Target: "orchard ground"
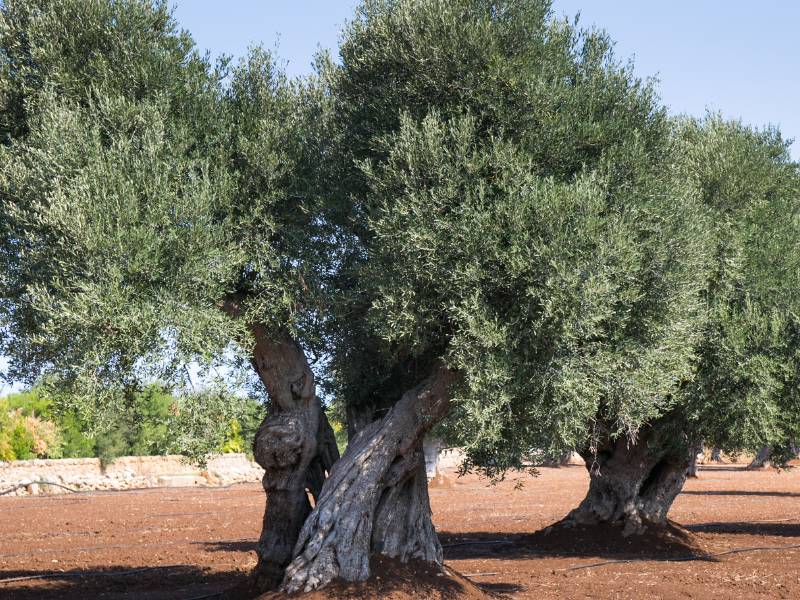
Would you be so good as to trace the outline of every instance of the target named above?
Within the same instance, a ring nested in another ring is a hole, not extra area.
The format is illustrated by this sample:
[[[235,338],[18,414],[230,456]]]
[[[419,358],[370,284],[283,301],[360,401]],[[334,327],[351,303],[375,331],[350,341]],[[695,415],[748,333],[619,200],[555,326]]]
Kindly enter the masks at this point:
[[[429,487],[436,526],[445,549],[446,567],[466,577],[452,580],[437,597],[473,598],[483,594],[464,581],[470,580],[490,595],[512,598],[800,598],[800,469],[748,471],[741,465],[702,466],[699,479],[689,481],[669,515],[689,531],[690,537],[657,536],[641,543],[585,534],[577,530],[545,529],[566,515],[584,496],[589,481],[584,467],[542,468],[538,478],[510,478],[494,487],[474,476],[458,478],[451,473]],[[54,497],[0,498],[0,598],[182,600],[210,597],[233,584],[242,583],[256,559],[254,550],[264,509],[264,494],[259,484],[241,484],[226,489],[182,488],[89,493]],[[409,589],[392,575],[392,565],[381,566],[382,579],[363,586],[339,587],[336,597],[381,598],[424,597],[420,587]],[[423,585],[425,578],[412,576],[411,585]],[[48,578],[8,580],[48,574]],[[693,555],[697,560],[675,561]]]

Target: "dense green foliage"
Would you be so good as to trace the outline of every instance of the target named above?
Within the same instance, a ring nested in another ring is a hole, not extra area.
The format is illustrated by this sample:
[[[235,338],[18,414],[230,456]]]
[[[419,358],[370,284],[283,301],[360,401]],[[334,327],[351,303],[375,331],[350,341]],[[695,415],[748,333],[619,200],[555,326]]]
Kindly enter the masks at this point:
[[[713,211],[714,264],[705,294],[709,318],[698,352],[699,365],[690,412],[699,431],[698,436],[728,450],[757,449],[766,444],[781,448],[800,438],[797,419],[800,414],[800,345],[800,169],[789,157],[788,145],[774,129],[760,131],[711,115],[701,122],[687,121],[679,127],[687,176],[702,192],[703,202]]]
[[[317,75],[299,83],[287,80],[268,53],[256,49],[238,65],[208,63],[172,19],[166,3],[147,0],[5,0],[0,12],[0,352],[11,357],[11,377],[33,382],[44,376],[56,390],[65,448],[86,448],[78,428],[117,432],[94,443],[92,452],[156,452],[171,444],[195,456],[215,447],[241,448],[235,429],[250,430],[257,409],[236,412],[213,369],[223,362],[225,377],[236,378],[248,367],[251,322],[290,331],[317,364],[341,417],[373,418],[443,362],[461,376],[445,433],[489,472],[560,454],[564,448],[591,445],[601,433],[634,438],[641,427],[668,420],[679,444],[700,437],[731,449],[800,438],[799,176],[779,135],[710,117],[702,122],[670,119],[652,85],[615,58],[606,34],[555,18],[548,0],[365,0],[344,31],[339,63],[320,56]],[[201,395],[184,394],[177,405],[144,386],[151,380],[181,386],[189,364],[199,365],[213,385]],[[236,318],[222,309],[233,298],[244,310]]]
[[[159,385],[150,385],[125,400],[125,410],[113,416],[106,429],[100,430],[85,421],[79,411],[66,407],[70,404],[43,385],[38,385],[30,390],[11,394],[0,400],[0,460],[39,458],[57,458],[98,457],[106,463],[119,456],[183,453],[198,459],[209,449],[220,452],[250,452],[263,409],[260,402],[250,398],[207,392],[191,394],[175,394]]]
[[[217,174],[216,156],[203,145],[206,137],[217,134],[211,121],[217,92],[207,64],[194,53],[189,36],[177,32],[164,4],[141,2],[5,2],[3,9],[2,46],[6,72],[4,100],[19,112],[0,156],[0,200],[4,217],[0,239],[3,350],[12,358],[12,376],[32,380],[44,373],[79,382],[103,403],[114,403],[117,393],[106,394],[107,384],[132,383],[136,370],[165,361],[163,348],[171,342],[174,354],[199,354],[222,335],[223,317],[205,293],[211,288],[214,298],[220,298],[233,267],[221,258],[230,251],[219,229],[211,227],[227,179]],[[60,24],[81,22],[81,27],[64,27]]]
[[[38,387],[25,392],[14,393],[0,399],[0,438],[6,441],[0,441],[0,448],[10,446],[12,450],[5,453],[0,449],[2,460],[41,458],[55,458],[76,456],[72,451],[72,437],[69,431],[55,423],[51,398]]]
[[[249,356],[249,321],[304,331],[304,344],[313,346],[315,255],[325,251],[303,191],[299,156],[306,151],[296,130],[315,119],[307,90],[285,80],[267,53],[257,50],[238,66],[212,65],[197,53],[188,34],[179,30],[165,1],[8,0],[0,10],[0,98],[3,117],[0,170],[0,351],[11,358],[10,378],[32,382],[43,376],[66,391],[69,401],[93,427],[108,430],[127,409],[125,401],[153,379],[186,386],[187,364],[199,365],[208,381],[217,386],[216,366],[225,362],[225,378],[237,377]],[[222,303],[234,294],[245,311],[237,320],[224,313]],[[197,434],[211,410],[199,410],[188,425]]]
[[[62,454],[62,442],[59,429],[52,422],[30,414],[26,414],[19,408],[12,410],[8,402],[4,399],[0,399],[0,460],[4,461],[32,459],[41,457],[52,458],[60,458]]]
[[[681,400],[681,383],[691,377],[694,342],[704,323],[700,295],[707,265],[706,211],[670,157],[677,151],[669,122],[652,89],[614,60],[608,37],[552,18],[548,2],[418,1],[366,2],[344,36],[341,64],[329,77],[344,154],[336,165],[354,165],[345,180],[353,197],[355,250],[341,279],[335,367],[346,402],[368,402],[375,397],[395,397],[439,359],[462,374],[464,382],[451,420],[455,441],[467,447],[474,461],[495,468],[560,452],[563,448],[585,443],[597,422],[607,423],[616,434],[632,435],[643,424],[667,412]]]

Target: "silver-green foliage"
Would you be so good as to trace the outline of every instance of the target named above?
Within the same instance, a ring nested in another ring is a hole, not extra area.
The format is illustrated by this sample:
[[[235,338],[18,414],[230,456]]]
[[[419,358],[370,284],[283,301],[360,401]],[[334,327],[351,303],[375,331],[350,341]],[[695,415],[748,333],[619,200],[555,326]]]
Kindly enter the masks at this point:
[[[619,434],[634,437],[639,427],[674,408],[681,401],[684,382],[691,379],[694,347],[704,321],[700,293],[707,275],[707,211],[678,168],[670,125],[651,88],[614,60],[611,43],[602,32],[587,32],[552,17],[549,2],[421,1],[366,1],[343,39],[341,67],[331,76],[333,93],[347,143],[346,158],[359,167],[350,177],[360,248],[340,296],[350,309],[339,330],[348,330],[334,363],[344,394],[364,402],[364,387],[372,385],[375,394],[396,395],[397,371],[412,373],[440,358],[465,376],[451,421],[455,441],[468,447],[475,462],[494,467],[513,465],[586,442],[599,419]],[[378,375],[365,383],[365,371]]]
[[[8,0],[0,10],[0,89],[3,106],[3,143],[0,154],[0,351],[12,358],[12,377],[31,380],[46,374],[84,395],[88,409],[112,410],[120,395],[112,388],[136,386],[156,378],[178,382],[189,362],[211,365],[249,345],[247,323],[253,319],[274,327],[301,327],[310,320],[303,298],[314,285],[301,256],[314,234],[296,166],[300,136],[291,134],[304,120],[304,91],[281,76],[268,53],[257,50],[233,69],[224,61],[215,67],[198,54],[188,33],[179,30],[165,2],[145,0]],[[247,312],[239,319],[230,318],[221,308],[232,293]]]
[[[146,0],[6,0],[0,10],[0,351],[12,357],[13,375],[31,380],[45,374],[83,395],[69,395],[98,422],[126,396],[119,389],[157,378],[177,380],[192,360],[210,366],[248,347],[248,321],[292,330],[309,350],[329,344],[332,388],[344,405],[386,407],[441,359],[464,375],[448,428],[477,464],[499,469],[590,442],[597,424],[634,439],[638,428],[666,414],[690,417],[724,443],[746,445],[797,437],[798,260],[797,171],[778,135],[712,120],[673,125],[651,86],[614,58],[609,37],[554,17],[547,0],[365,0],[344,32],[340,63],[319,60],[320,76],[302,84],[286,80],[267,53],[256,49],[238,66],[208,64],[170,16],[166,3]],[[182,411],[197,434],[212,423],[216,396]],[[230,297],[245,307],[243,318],[232,318],[221,309]]]
[[[710,233],[714,246],[714,260],[705,296],[709,318],[699,349],[698,371],[689,412],[707,441],[732,449],[756,449],[766,444],[780,446],[798,438],[800,352],[800,171],[789,155],[788,146],[776,129],[757,130],[737,122],[729,122],[714,114],[701,121],[686,121],[678,127],[686,176],[701,191],[703,200],[712,212],[714,226]]]

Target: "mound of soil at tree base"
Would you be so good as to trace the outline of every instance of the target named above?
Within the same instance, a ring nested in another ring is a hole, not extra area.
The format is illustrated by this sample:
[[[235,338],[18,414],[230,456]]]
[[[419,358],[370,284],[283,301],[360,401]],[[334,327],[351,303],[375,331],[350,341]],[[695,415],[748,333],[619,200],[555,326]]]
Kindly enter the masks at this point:
[[[371,577],[366,581],[353,583],[336,580],[321,590],[289,596],[278,593],[269,593],[259,596],[257,600],[420,600],[488,600],[493,597],[482,590],[476,585],[445,565],[444,572],[427,563],[413,560],[407,564],[384,556],[374,556],[371,561]]]
[[[696,536],[676,523],[670,521],[662,527],[650,525],[640,534],[624,536],[622,525],[608,524],[581,525],[568,521],[561,521],[532,534],[512,534],[506,539],[495,536],[471,535],[463,542],[459,536],[447,536],[443,541],[446,558],[469,559],[472,554],[489,555],[501,558],[505,555],[512,557],[605,557],[613,559],[626,559],[630,558],[658,560],[692,558],[702,558],[708,554]]]
[[[707,554],[696,536],[676,523],[669,520],[665,526],[648,525],[642,533],[624,536],[622,525],[608,524],[582,525],[561,521],[533,535],[531,540],[537,548],[550,554],[557,555],[585,554],[599,556],[615,555],[623,558],[627,556],[639,558],[665,559],[701,557]]]
[[[580,525],[567,521],[562,521],[531,534],[510,534],[501,538],[494,534],[472,534],[465,536],[445,534],[442,538],[446,559],[468,560],[472,558],[517,558],[600,557],[615,560],[636,559],[667,560],[703,558],[709,554],[694,534],[671,521],[664,527],[649,526],[641,534],[624,536],[622,525],[603,524],[589,525]]]

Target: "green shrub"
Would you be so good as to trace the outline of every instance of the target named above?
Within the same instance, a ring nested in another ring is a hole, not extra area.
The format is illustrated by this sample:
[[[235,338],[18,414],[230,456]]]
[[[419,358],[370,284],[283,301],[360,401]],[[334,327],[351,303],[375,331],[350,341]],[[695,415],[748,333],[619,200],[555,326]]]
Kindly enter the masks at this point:
[[[82,422],[80,418],[73,412],[68,412],[59,417],[59,422],[62,438],[62,457],[70,458],[97,457],[97,452],[96,446],[97,440],[85,433],[87,428]]]
[[[23,416],[31,416],[43,418],[49,420],[54,420],[53,405],[52,397],[46,391],[43,385],[37,385],[30,389],[20,392],[9,394],[6,398],[9,410],[19,410]]]
[[[337,445],[340,455],[343,454],[347,446],[348,440],[347,429],[341,421],[333,417],[333,415],[329,414],[329,420],[334,433]]]
[[[37,417],[33,413],[27,414],[20,408],[11,409],[7,400],[1,400],[0,405],[0,460],[25,460],[37,458],[60,458],[62,443],[59,429],[56,423]]]
[[[36,457],[33,450],[34,440],[32,433],[24,427],[23,423],[18,420],[12,425],[11,432],[11,450],[16,460],[28,460]]]
[[[29,390],[13,394],[0,400],[0,459],[5,461],[38,458],[67,458],[98,457],[104,465],[121,456],[132,455],[136,456],[184,453],[192,456],[213,452],[252,452],[252,443],[265,409],[257,399],[239,397],[224,393],[201,392],[179,397],[161,384],[152,384],[120,400],[118,412],[101,429],[93,428],[91,420],[73,408],[69,398],[56,398],[49,394],[45,385],[38,385]],[[203,442],[187,445],[184,438],[187,430],[195,430]],[[193,410],[186,409],[194,404]]]
[[[62,458],[62,442],[59,427],[55,422],[37,417],[33,416],[24,416],[20,415],[22,425],[30,434],[33,440],[32,451],[36,458]]]
[[[16,459],[11,442],[11,422],[8,403],[5,399],[0,399],[0,461],[11,461]]]
[[[236,418],[231,420],[230,425],[225,434],[225,441],[220,450],[224,453],[241,453],[245,451],[245,442],[242,434],[242,430],[241,426]]]

